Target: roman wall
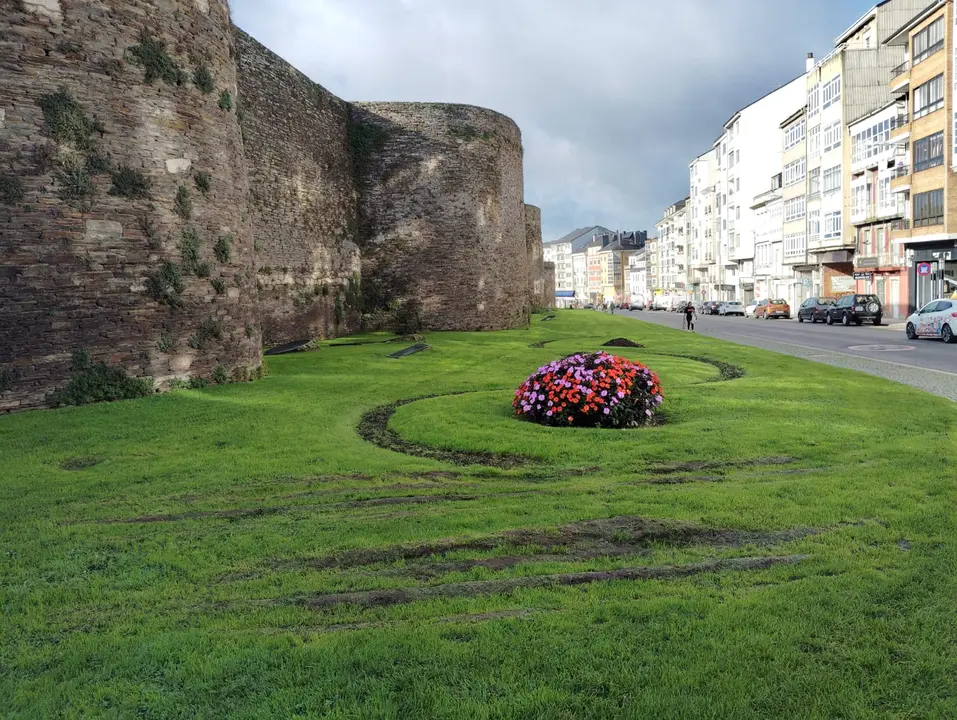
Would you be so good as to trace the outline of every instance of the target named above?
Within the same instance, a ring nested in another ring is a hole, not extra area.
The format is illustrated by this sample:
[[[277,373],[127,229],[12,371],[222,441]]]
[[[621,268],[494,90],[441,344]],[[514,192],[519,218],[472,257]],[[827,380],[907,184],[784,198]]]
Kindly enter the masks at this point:
[[[532,308],[537,309],[549,307],[552,303],[546,302],[545,293],[545,280],[544,259],[541,224],[541,210],[537,206],[525,204],[525,225],[526,251],[528,256],[529,278],[529,295]]]
[[[244,150],[235,111],[236,81],[232,27],[226,0],[99,0],[27,0],[3,3],[0,20],[0,411],[46,406],[49,394],[68,383],[72,352],[82,350],[135,376],[152,376],[160,386],[177,377],[221,375],[244,379],[260,365],[261,343],[252,238],[246,209],[248,188]]]
[[[367,308],[406,309],[423,329],[488,330],[525,326],[529,317],[529,261],[526,247],[521,134],[514,122],[501,114],[474,106],[412,103],[356,103],[352,110],[359,189],[358,242],[362,256],[362,287]]]
[[[356,304],[360,271],[358,246],[354,243],[357,220],[357,193],[349,141],[349,113],[347,104],[315,83],[241,30],[237,30],[239,111],[251,188],[249,205],[258,264],[257,273],[264,340],[267,344],[303,339],[332,337],[358,330],[359,313]]]

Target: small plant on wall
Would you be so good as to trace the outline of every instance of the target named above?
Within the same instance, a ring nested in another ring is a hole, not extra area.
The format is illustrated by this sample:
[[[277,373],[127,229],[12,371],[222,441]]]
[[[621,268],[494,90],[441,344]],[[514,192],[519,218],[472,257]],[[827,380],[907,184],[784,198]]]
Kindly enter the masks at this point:
[[[188,188],[184,185],[180,185],[175,196],[173,209],[178,216],[185,220],[191,219],[192,214],[192,199]]]
[[[220,322],[214,318],[209,318],[202,323],[195,334],[190,337],[188,343],[191,348],[199,350],[203,349],[213,340],[219,340],[222,336],[222,328]]]
[[[228,90],[223,90],[220,95],[219,104],[220,109],[227,112],[231,110],[233,106],[232,95]]]
[[[129,48],[127,52],[127,58],[130,62],[144,68],[144,82],[151,83],[159,79],[172,86],[182,85],[185,81],[185,75],[167,51],[165,42],[155,39],[149,30],[144,29],[140,35],[138,44]]]
[[[0,203],[12,205],[17,204],[23,201],[25,194],[22,182],[19,178],[9,175],[0,175]]]
[[[220,263],[225,264],[229,263],[231,257],[232,243],[232,236],[229,234],[224,234],[219,236],[214,246],[214,254],[216,258]]]
[[[202,93],[207,94],[211,93],[215,90],[215,85],[213,77],[207,65],[201,62],[194,69],[192,78],[194,84]]]
[[[174,309],[182,304],[181,297],[184,290],[179,266],[166,260],[159,269],[147,276],[146,287],[148,294],[156,301],[167,305]]]
[[[112,181],[112,186],[109,192],[110,195],[126,197],[132,199],[145,199],[150,197],[150,180],[140,171],[128,166],[120,166],[111,173]]]
[[[101,133],[105,131],[99,122],[88,118],[80,105],[75,101],[66,88],[61,87],[56,92],[43,96],[39,101],[47,131],[56,142],[67,144],[78,150],[91,150],[94,144],[92,135],[96,132]]]
[[[197,188],[203,195],[207,195],[211,189],[212,177],[210,173],[205,171],[198,171],[194,177],[194,182]]]

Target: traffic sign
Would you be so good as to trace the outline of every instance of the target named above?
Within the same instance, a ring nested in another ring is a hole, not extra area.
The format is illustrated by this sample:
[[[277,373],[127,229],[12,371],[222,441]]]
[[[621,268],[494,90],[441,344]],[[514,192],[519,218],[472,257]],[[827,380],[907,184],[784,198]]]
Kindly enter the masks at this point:
[[[917,264],[916,268],[918,275],[923,276],[927,276],[931,274],[932,268],[931,263],[927,262],[922,262]]]

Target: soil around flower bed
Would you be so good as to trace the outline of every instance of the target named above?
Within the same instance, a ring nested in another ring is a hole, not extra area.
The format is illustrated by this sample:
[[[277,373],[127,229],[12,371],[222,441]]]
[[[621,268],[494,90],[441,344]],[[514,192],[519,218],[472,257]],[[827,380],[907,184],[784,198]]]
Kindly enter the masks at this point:
[[[603,344],[603,347],[613,347],[636,348],[642,348],[645,346],[626,338],[615,338]]]
[[[498,453],[440,449],[406,440],[388,426],[391,419],[399,407],[423,400],[471,394],[472,390],[438,395],[429,395],[401,400],[391,404],[378,407],[364,414],[357,428],[358,435],[363,439],[381,448],[412,456],[429,458],[456,465],[479,465],[507,469],[536,464],[536,459],[522,456]]]

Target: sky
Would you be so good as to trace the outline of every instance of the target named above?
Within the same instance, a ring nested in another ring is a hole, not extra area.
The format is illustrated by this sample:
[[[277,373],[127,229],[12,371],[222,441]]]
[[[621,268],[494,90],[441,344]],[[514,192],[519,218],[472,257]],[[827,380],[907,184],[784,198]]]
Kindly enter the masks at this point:
[[[820,58],[832,49],[834,39],[873,5],[872,0],[272,0],[231,0],[234,22],[321,85],[345,100],[451,102],[484,106],[510,116],[522,130],[525,153],[525,202],[541,207],[544,240],[554,239],[578,227],[597,225],[626,230],[647,229],[651,236],[666,207],[689,194],[688,164],[709,148],[733,112],[802,73],[808,51]]]

